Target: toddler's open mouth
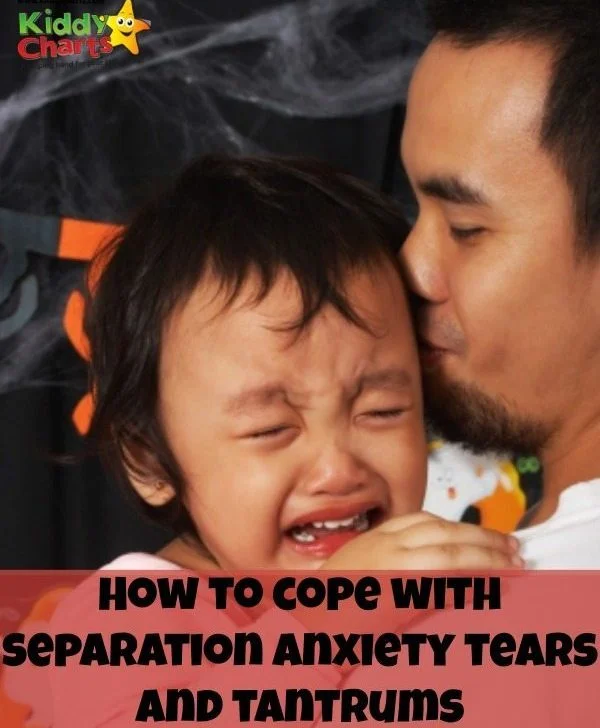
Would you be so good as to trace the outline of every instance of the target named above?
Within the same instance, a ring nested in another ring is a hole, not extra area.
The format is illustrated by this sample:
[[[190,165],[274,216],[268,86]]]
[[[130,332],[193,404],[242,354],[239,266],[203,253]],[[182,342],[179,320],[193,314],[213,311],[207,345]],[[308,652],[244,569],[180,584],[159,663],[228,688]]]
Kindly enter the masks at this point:
[[[380,506],[361,510],[341,518],[321,518],[296,524],[287,530],[285,534],[297,552],[327,558],[349,541],[373,527],[383,519],[383,512]]]

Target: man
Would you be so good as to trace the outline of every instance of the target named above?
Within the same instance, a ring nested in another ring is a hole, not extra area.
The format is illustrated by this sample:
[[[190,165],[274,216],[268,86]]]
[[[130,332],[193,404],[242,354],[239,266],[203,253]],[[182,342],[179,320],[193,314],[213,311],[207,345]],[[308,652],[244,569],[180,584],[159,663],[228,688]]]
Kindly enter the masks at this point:
[[[541,567],[600,567],[600,3],[596,0],[433,0],[429,9],[436,35],[416,69],[410,90],[401,147],[402,159],[419,203],[419,218],[400,255],[414,295],[427,404],[433,421],[448,440],[465,442],[473,448],[536,453],[544,463],[544,495],[521,535],[529,565]]]

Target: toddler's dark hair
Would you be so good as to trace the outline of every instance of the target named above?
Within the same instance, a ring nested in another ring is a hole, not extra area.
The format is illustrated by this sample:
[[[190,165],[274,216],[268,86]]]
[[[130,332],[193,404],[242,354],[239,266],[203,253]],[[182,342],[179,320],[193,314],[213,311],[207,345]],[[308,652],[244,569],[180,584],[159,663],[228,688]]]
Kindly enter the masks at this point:
[[[280,270],[290,272],[296,281],[303,301],[299,320],[290,323],[290,329],[303,330],[326,303],[332,305],[342,316],[359,326],[365,325],[346,296],[344,282],[353,271],[378,269],[385,261],[396,262],[396,254],[409,230],[399,207],[353,178],[314,160],[287,158],[234,158],[212,155],[194,162],[164,191],[140,209],[124,232],[100,251],[89,268],[85,329],[90,344],[92,389],[95,407],[89,435],[122,481],[127,479],[128,470],[143,479],[167,481],[178,495],[169,505],[156,509],[140,503],[150,517],[182,534],[198,536],[182,502],[185,482],[157,416],[159,361],[163,328],[174,308],[184,303],[209,269],[224,287],[231,303],[250,274],[257,273],[262,286],[257,302],[268,294]]]

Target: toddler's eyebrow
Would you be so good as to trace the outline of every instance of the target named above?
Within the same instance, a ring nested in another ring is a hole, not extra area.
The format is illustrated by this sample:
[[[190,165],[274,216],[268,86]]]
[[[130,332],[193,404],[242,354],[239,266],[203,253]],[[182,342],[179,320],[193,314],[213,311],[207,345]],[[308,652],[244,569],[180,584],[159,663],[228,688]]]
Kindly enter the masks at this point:
[[[397,368],[386,369],[364,373],[359,379],[356,385],[357,394],[367,389],[391,390],[396,391],[410,388],[412,383],[412,379],[407,369]]]
[[[286,390],[282,385],[274,384],[268,384],[244,390],[232,396],[225,404],[224,409],[229,414],[239,414],[244,411],[264,408],[271,404],[278,399],[286,399]],[[369,389],[390,390],[397,391],[410,388],[413,380],[407,370],[400,368],[390,368],[362,374],[352,388],[352,398],[356,397],[362,392]]]
[[[280,385],[272,385],[270,384],[247,389],[231,397],[226,403],[224,408],[227,413],[232,414],[238,414],[243,411],[251,409],[257,409],[266,407],[276,399],[285,397],[285,389]]]

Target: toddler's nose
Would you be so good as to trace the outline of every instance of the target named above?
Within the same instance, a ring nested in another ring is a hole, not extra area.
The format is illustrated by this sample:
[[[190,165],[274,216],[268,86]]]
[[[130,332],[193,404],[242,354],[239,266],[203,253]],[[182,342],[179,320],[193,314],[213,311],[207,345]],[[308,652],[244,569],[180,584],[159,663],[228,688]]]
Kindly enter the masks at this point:
[[[320,457],[308,474],[305,480],[305,489],[308,494],[315,495],[346,496],[361,490],[368,485],[368,471],[355,455],[341,449],[332,447]]]

